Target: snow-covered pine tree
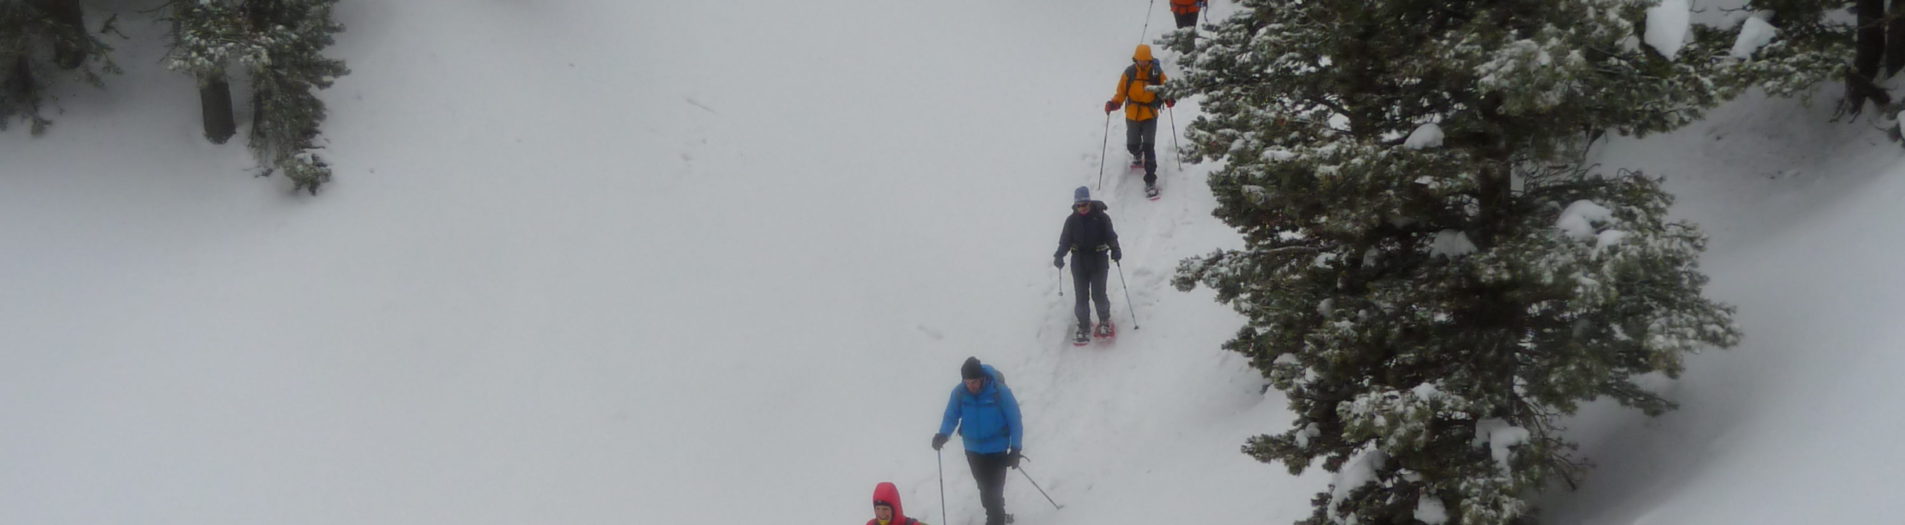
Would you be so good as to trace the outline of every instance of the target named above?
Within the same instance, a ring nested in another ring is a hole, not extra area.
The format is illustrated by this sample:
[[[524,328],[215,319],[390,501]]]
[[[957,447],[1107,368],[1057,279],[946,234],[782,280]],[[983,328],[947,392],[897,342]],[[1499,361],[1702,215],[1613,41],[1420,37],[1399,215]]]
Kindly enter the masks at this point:
[[[1784,97],[1805,94],[1816,84],[1840,78],[1848,78],[1847,94],[1855,92],[1852,86],[1856,78],[1853,67],[1855,31],[1851,22],[1827,16],[1829,12],[1849,7],[1844,0],[1759,0],[1748,5],[1755,12],[1742,24],[1740,40],[1749,40],[1750,35],[1766,42],[1756,47],[1751,41],[1735,45],[1734,56],[1743,61],[1730,71],[1734,83],[1759,86],[1771,95]]]
[[[235,64],[248,70],[269,62],[269,49],[256,38],[238,0],[213,0],[209,1],[176,1],[171,4],[168,19],[172,24],[173,49],[167,63],[168,68],[192,74],[198,80],[203,128],[208,141],[222,144],[235,133],[235,121],[227,68]]]
[[[1486,525],[1530,522],[1536,515],[1528,499],[1553,479],[1572,481],[1585,469],[1556,423],[1583,401],[1606,397],[1655,415],[1672,404],[1635,383],[1646,374],[1678,375],[1684,353],[1737,343],[1730,309],[1700,296],[1706,279],[1696,268],[1704,240],[1693,225],[1666,220],[1670,198],[1653,178],[1630,172],[1607,173],[1580,163],[1587,145],[1604,130],[1636,135],[1679,128],[1728,95],[1712,59],[1731,44],[1730,35],[1702,27],[1661,27],[1692,33],[1682,48],[1663,50],[1640,44],[1650,0],[1414,1],[1242,0],[1239,14],[1191,37],[1187,31],[1167,36],[1165,46],[1182,54],[1179,95],[1202,94],[1205,113],[1190,126],[1191,156],[1226,163],[1208,180],[1220,204],[1213,213],[1242,232],[1246,245],[1183,261],[1173,283],[1183,291],[1203,283],[1250,321],[1225,348],[1244,354],[1287,396],[1298,418],[1287,432],[1251,438],[1244,452],[1300,473],[1317,459],[1337,477],[1306,523],[1452,523]]]
[[[118,69],[109,59],[110,47],[86,30],[82,7],[77,0],[0,0],[0,130],[15,117],[28,121],[34,135],[42,134],[51,121],[40,115],[41,106],[47,101],[47,83],[41,76],[49,64],[73,72],[82,80],[96,87],[104,87],[99,72],[117,73]],[[100,64],[96,71],[91,63]]]
[[[1882,110],[1894,110],[1891,94],[1884,89],[1884,80],[1905,69],[1905,0],[1893,0],[1889,15],[1882,0],[1751,0],[1745,8],[1753,14],[1744,22],[1734,56],[1745,61],[1730,73],[1737,76],[1734,82],[1762,87],[1775,97],[1807,94],[1819,83],[1837,80],[1844,83],[1844,94],[1839,106],[1842,113],[1858,114],[1869,104]],[[1763,46],[1748,45],[1747,41],[1754,36],[1766,42]],[[1855,13],[1852,19],[1840,15],[1846,10]]]
[[[333,42],[333,35],[343,29],[330,15],[336,0],[175,0],[172,5],[174,44],[168,67],[192,74],[199,79],[207,136],[218,143],[231,134],[230,99],[227,77],[229,67],[240,66],[248,73],[252,88],[253,122],[249,144],[266,175],[281,170],[297,188],[314,193],[331,177],[329,168],[316,153],[319,128],[325,116],[325,106],[315,93],[349,71],[341,60],[326,58],[321,52]]]

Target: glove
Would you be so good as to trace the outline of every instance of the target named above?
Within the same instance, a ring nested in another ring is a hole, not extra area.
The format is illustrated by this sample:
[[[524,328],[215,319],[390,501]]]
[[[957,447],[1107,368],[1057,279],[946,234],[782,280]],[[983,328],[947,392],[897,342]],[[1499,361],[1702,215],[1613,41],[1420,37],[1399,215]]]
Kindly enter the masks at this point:
[[[1022,457],[1021,451],[1017,449],[1012,449],[1008,451],[1007,460],[1007,466],[1014,469],[1019,468]]]
[[[1055,268],[1058,268],[1062,269],[1064,266],[1064,260],[1063,256],[1059,256],[1054,258],[1054,264]]]
[[[1114,261],[1120,261],[1122,257],[1121,249],[1117,248],[1111,249],[1110,258]]]
[[[941,433],[937,433],[933,436],[932,443],[932,448],[937,451],[940,450],[949,439],[948,435]]]
[[[1164,102],[1167,108],[1174,108],[1175,103],[1175,99],[1166,99]]]
[[[1107,101],[1104,106],[1106,114],[1121,108],[1121,104],[1115,101]]]

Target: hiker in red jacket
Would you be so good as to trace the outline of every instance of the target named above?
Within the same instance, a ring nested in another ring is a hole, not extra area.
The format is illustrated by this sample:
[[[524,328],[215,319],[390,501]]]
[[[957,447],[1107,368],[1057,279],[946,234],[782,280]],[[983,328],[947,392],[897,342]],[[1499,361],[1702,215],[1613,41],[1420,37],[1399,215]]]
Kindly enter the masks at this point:
[[[1206,0],[1170,0],[1170,11],[1174,14],[1177,28],[1195,27],[1201,9],[1206,6]]]
[[[904,515],[897,488],[892,482],[881,482],[876,487],[873,494],[873,502],[875,513],[875,517],[867,522],[867,525],[927,525],[922,522],[909,518]]]

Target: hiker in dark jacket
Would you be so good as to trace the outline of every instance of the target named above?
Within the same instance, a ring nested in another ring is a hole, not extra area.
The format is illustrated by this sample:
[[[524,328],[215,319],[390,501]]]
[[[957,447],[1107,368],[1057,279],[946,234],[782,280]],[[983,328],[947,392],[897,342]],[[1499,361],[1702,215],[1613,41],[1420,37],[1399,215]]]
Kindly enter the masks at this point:
[[[1110,317],[1110,304],[1106,289],[1110,262],[1122,260],[1122,251],[1105,203],[1091,199],[1088,188],[1080,186],[1074,192],[1073,213],[1066,218],[1054,257],[1054,267],[1063,268],[1066,254],[1072,255],[1072,270],[1076,295],[1074,311],[1077,322],[1075,343],[1089,342],[1090,336],[1109,337],[1116,333]],[[1090,302],[1095,302],[1099,323],[1095,331],[1091,322]]]

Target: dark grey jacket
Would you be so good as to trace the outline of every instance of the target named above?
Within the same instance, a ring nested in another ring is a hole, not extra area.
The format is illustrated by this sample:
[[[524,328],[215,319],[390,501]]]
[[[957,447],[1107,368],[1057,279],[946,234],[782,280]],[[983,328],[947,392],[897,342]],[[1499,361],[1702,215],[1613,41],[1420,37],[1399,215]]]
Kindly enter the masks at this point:
[[[1068,215],[1060,235],[1054,258],[1062,257],[1068,252],[1074,253],[1074,267],[1087,263],[1104,264],[1105,256],[1109,254],[1121,259],[1121,248],[1111,220],[1106,211],[1109,207],[1101,201],[1091,201],[1092,209],[1082,216],[1074,211]]]

